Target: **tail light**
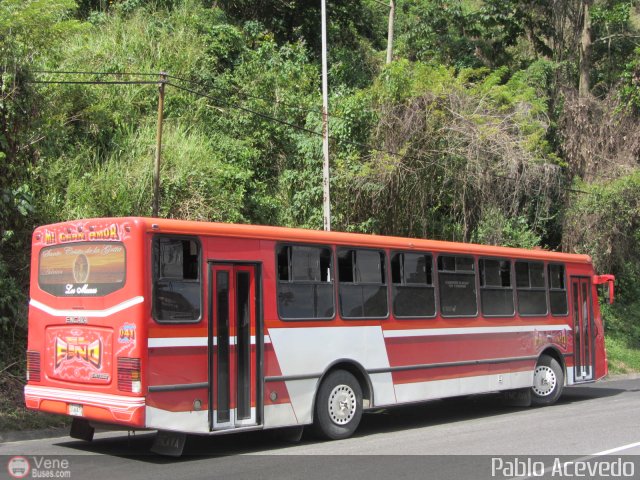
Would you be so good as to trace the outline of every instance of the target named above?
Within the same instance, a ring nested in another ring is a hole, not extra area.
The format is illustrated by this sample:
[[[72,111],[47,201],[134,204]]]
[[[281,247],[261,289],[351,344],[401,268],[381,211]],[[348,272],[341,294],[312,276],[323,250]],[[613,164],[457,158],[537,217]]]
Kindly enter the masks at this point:
[[[40,352],[36,351],[27,351],[27,368],[26,377],[27,381],[41,382],[41,369]]]
[[[140,393],[141,391],[141,379],[140,358],[118,357],[118,389],[125,392]]]

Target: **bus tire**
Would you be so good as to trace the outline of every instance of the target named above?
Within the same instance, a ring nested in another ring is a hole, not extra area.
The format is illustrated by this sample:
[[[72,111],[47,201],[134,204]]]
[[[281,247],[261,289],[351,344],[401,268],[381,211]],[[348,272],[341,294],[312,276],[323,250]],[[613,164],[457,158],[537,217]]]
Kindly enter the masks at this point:
[[[537,406],[542,406],[551,405],[556,402],[562,393],[564,382],[564,375],[562,367],[555,358],[547,355],[542,355],[539,359],[534,372],[533,385],[531,389],[532,396],[531,400],[532,405]]]
[[[333,440],[347,438],[353,434],[361,420],[363,408],[363,398],[360,384],[352,374],[343,370],[335,370],[327,375],[321,384],[316,397],[313,430],[319,437]]]

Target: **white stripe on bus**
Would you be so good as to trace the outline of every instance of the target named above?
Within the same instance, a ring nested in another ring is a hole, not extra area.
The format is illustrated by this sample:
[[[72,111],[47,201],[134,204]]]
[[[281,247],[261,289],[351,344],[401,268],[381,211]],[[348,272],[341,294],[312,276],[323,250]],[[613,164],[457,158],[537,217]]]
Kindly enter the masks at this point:
[[[148,348],[188,347],[206,347],[208,344],[208,337],[203,336],[201,337],[168,337],[164,338],[160,337],[148,338]],[[237,337],[232,335],[229,339],[229,345],[236,345],[237,341]],[[251,336],[249,342],[255,346],[256,340],[255,336]],[[265,334],[264,343],[271,343],[269,336]],[[213,338],[214,345],[217,345],[217,338]]]
[[[194,347],[207,346],[207,337],[175,337],[171,338],[148,338],[148,347],[151,348],[176,347]]]
[[[42,399],[51,399],[71,403],[76,403],[98,405],[105,405],[117,408],[135,408],[145,405],[145,397],[135,397],[109,394],[100,392],[98,393],[68,389],[28,385],[24,389],[25,395]]]
[[[384,330],[383,334],[385,338],[402,337],[444,336],[451,335],[484,334],[509,333],[559,331],[571,330],[571,327],[565,324],[559,325],[537,325],[515,326],[477,327],[442,328],[422,329],[396,330]]]
[[[127,309],[131,307],[144,302],[144,296],[137,296],[111,307],[101,310],[93,310],[71,309],[68,310],[56,309],[34,299],[30,299],[30,305],[50,315],[59,317],[74,316],[104,318]]]

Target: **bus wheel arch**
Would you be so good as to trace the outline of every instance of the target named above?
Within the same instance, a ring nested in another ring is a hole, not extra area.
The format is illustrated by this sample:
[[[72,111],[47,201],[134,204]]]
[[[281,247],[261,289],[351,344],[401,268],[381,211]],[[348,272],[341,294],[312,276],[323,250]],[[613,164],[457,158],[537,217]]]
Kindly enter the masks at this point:
[[[566,365],[563,354],[555,346],[549,346],[543,350],[540,354],[538,358],[538,362],[540,362],[540,358],[544,355],[550,356],[556,360],[560,366],[565,380],[563,386],[566,386],[567,378]]]
[[[542,352],[538,358],[534,372],[533,379],[533,384],[531,388],[531,403],[535,406],[543,406],[550,405],[556,402],[561,395],[565,382],[565,368],[561,356],[554,348],[548,348]]]
[[[373,396],[373,391],[370,380],[363,367],[356,362],[347,360],[338,360],[329,366],[320,378],[314,395],[313,412],[313,429],[318,436],[328,439],[338,439],[347,438],[353,434],[359,424],[363,410],[372,404]]]

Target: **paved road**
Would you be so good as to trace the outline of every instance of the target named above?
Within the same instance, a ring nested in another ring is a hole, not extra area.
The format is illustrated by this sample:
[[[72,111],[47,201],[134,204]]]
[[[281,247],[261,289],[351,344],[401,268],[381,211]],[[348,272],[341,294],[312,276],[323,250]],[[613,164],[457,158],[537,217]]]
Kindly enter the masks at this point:
[[[213,437],[194,437],[188,439],[183,459],[171,459],[148,454],[154,435],[147,433],[128,438],[125,432],[98,433],[93,443],[78,442],[67,437],[6,442],[0,445],[0,456],[23,455],[30,459],[43,455],[70,461],[71,478],[112,479],[262,478],[292,479],[321,478],[387,478],[391,475],[398,478],[490,478],[492,456],[516,456],[522,459],[545,455],[548,460],[560,455],[564,461],[595,455],[636,455],[635,478],[640,477],[640,379],[626,378],[566,389],[558,404],[544,408],[516,408],[503,406],[495,395],[479,396],[464,400],[447,400],[402,407],[365,415],[355,437],[343,441],[321,442],[305,438],[297,444],[275,439],[271,432],[259,432]],[[7,473],[4,466],[0,466],[0,478]],[[499,476],[499,478],[517,477],[521,473]]]

